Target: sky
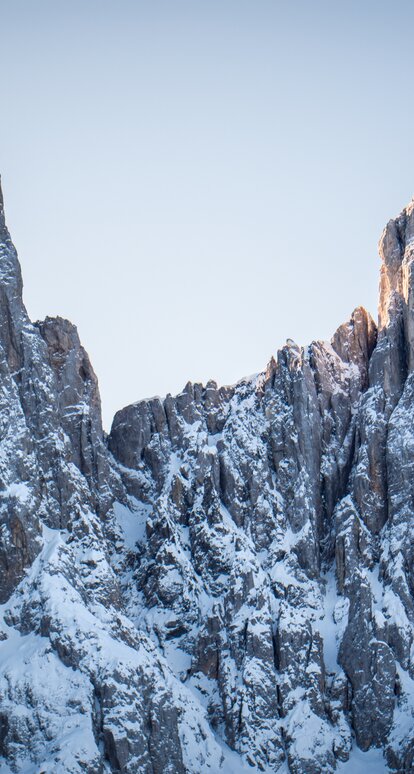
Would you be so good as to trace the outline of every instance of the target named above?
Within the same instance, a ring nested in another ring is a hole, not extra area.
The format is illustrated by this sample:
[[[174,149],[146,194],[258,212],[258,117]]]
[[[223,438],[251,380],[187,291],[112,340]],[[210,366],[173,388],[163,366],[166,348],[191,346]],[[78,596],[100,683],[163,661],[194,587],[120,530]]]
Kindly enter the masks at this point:
[[[115,410],[149,396],[179,392],[187,381],[230,383],[262,369],[289,337],[304,345],[315,339],[327,339],[360,303],[376,317],[379,264],[377,245],[383,227],[414,195],[412,67],[413,3],[404,1],[229,0],[0,0],[0,163],[7,221],[22,264],[25,303],[32,320],[56,314],[75,322],[99,378],[105,426],[109,430]]]

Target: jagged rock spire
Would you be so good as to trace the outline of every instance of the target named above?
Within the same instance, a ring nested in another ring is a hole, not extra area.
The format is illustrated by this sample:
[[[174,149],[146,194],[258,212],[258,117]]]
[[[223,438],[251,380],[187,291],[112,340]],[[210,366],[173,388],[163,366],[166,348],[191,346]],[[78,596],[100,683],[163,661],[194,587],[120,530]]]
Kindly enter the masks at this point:
[[[379,250],[382,263],[381,268],[379,308],[379,325],[380,329],[387,326],[398,308],[408,303],[411,287],[411,266],[414,255],[414,198],[397,217],[388,222],[381,236]]]
[[[1,175],[0,177],[0,229],[3,229],[5,226],[4,203],[2,190],[1,181]]]
[[[6,223],[4,209],[4,202],[0,179],[0,321],[4,317],[8,325],[12,318],[16,321],[18,317],[27,319],[27,315],[22,303],[22,282],[21,269],[16,250],[12,242]],[[7,304],[2,302],[4,296],[8,297]]]

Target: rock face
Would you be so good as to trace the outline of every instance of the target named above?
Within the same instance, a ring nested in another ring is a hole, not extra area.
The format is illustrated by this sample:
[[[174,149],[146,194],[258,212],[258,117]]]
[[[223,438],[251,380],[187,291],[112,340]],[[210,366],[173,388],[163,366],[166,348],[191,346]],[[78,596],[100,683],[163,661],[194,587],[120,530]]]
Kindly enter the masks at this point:
[[[127,774],[233,774],[250,771],[311,774],[339,771],[357,772],[357,760],[377,771],[414,772],[414,269],[414,202],[386,227],[379,244],[382,263],[378,329],[362,307],[334,333],[331,343],[315,342],[303,349],[290,340],[262,374],[229,387],[188,383],[180,395],[136,403],[116,413],[109,438],[103,436],[97,380],[73,324],[59,318],[31,324],[23,305],[20,267],[5,224],[0,193],[0,772],[123,772]]]

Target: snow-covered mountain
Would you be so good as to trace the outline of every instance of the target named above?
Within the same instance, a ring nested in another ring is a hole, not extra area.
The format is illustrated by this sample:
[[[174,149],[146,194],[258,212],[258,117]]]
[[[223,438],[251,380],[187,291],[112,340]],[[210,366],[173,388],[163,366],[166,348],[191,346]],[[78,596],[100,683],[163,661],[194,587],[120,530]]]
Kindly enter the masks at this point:
[[[116,413],[109,438],[103,434],[97,380],[74,326],[59,317],[31,324],[23,304],[20,267],[6,227],[0,192],[0,773],[48,774],[122,772],[126,774],[236,774],[250,771],[295,773],[414,771],[414,202],[386,226],[379,245],[382,261],[378,328],[365,310],[359,307],[328,343],[316,341],[304,349],[289,341],[263,373],[230,387],[188,383],[179,396],[139,402]]]

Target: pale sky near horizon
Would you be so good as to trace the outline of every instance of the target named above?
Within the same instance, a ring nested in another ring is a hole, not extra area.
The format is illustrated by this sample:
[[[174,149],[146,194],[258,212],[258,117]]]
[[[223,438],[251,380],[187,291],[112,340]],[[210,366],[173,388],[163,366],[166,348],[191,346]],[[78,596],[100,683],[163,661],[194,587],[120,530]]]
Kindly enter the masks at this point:
[[[243,0],[70,0],[0,0],[1,78],[0,162],[7,221],[22,264],[25,302],[32,320],[58,314],[75,322],[99,378],[106,429],[116,409],[143,397],[180,391],[187,380],[229,383],[261,369],[289,336],[304,345],[316,338],[327,339],[360,303],[376,315],[379,262],[376,245],[386,221],[398,213],[414,194],[414,161],[411,149],[414,108],[411,96],[414,5],[404,0],[346,2]]]

